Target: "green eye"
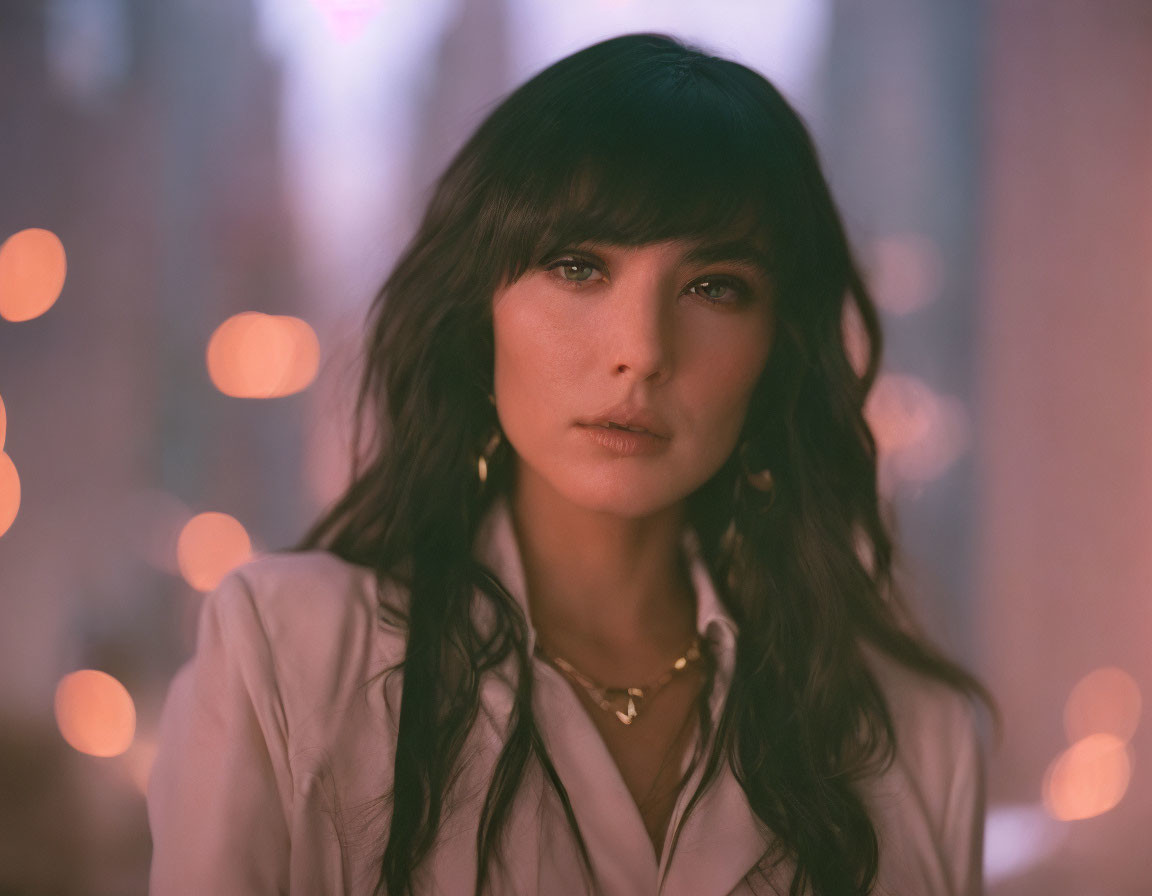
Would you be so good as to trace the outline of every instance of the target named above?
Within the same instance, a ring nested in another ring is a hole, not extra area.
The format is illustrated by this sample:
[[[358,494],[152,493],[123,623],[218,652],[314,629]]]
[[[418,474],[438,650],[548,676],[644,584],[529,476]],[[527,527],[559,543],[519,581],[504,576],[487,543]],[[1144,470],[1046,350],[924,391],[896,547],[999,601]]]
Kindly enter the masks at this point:
[[[574,280],[583,280],[588,278],[586,277],[572,276],[574,272],[583,270],[589,272],[589,277],[592,270],[590,266],[581,264],[566,264],[561,267],[565,279]]]
[[[711,305],[736,305],[744,301],[750,294],[749,288],[742,280],[728,276],[715,276],[699,280],[686,290]],[[604,277],[599,264],[586,259],[574,256],[564,256],[544,265],[544,270],[561,283],[578,287],[587,284],[596,282]],[[600,277],[594,277],[598,272]]]
[[[546,271],[558,271],[558,276],[563,282],[576,284],[592,282],[590,273],[586,276],[579,276],[583,272],[594,272],[599,270],[596,265],[583,259],[573,258],[561,258],[546,266]]]
[[[704,300],[713,304],[733,304],[738,302],[747,295],[747,290],[743,284],[730,278],[718,277],[697,282],[691,289],[701,291],[696,293]]]

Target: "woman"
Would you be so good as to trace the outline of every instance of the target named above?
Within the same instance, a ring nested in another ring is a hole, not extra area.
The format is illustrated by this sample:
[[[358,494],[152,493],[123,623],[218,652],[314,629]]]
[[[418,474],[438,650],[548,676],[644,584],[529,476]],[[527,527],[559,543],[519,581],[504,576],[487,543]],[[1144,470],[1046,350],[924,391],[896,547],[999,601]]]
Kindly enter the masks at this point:
[[[803,124],[778,92],[757,73],[659,34],[632,34],[600,42],[552,65],[507,97],[478,128],[438,182],[418,231],[372,306],[351,486],[292,552],[258,558],[235,571],[204,601],[197,654],[171,686],[150,789],[154,892],[752,894],[978,894],[983,794],[980,753],[967,697],[985,695],[979,684],[916,635],[894,591],[892,547],[879,511],[874,440],[861,412],[879,363],[879,326]],[[859,371],[851,363],[841,324],[847,312],[860,317],[869,347]]]

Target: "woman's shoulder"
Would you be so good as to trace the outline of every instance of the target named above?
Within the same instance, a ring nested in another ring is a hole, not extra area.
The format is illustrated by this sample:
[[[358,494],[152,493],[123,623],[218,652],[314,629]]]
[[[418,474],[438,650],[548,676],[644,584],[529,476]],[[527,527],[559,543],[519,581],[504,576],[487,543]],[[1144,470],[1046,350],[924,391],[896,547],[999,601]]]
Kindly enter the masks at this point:
[[[918,746],[949,745],[975,736],[977,728],[975,703],[964,692],[940,679],[910,667],[878,649],[865,647],[866,661],[886,700],[899,740],[903,740],[905,753]]]
[[[976,703],[970,696],[947,682],[910,667],[881,651],[873,649],[865,652],[869,668],[880,687],[892,720],[895,736],[894,771],[912,784],[928,802],[938,805],[948,802],[955,787],[978,786],[982,773],[982,749]]]
[[[914,669],[877,650],[865,650],[868,665],[883,694],[893,723],[896,745],[891,765],[866,787],[882,844],[882,878],[899,881],[914,866],[934,879],[918,891],[966,894],[979,892],[985,776],[984,754],[975,703],[968,695],[945,682]]]
[[[201,618],[201,637],[207,625],[220,630],[237,651],[265,654],[267,670],[288,692],[323,691],[350,679],[349,672],[371,674],[402,659],[405,645],[404,631],[381,620],[382,600],[391,606],[401,605],[407,599],[404,589],[387,577],[379,581],[376,570],[347,561],[325,550],[264,553],[234,568],[206,598]]]
[[[225,892],[286,891],[275,876],[287,873],[287,857],[297,832],[323,831],[333,789],[314,782],[336,780],[362,789],[346,792],[367,801],[387,789],[392,766],[386,757],[393,725],[383,689],[365,686],[403,658],[404,638],[377,622],[376,571],[355,565],[324,551],[263,554],[231,570],[202,600],[194,654],[177,673],[170,686],[158,728],[157,753],[147,792],[155,849],[152,878],[154,892]],[[258,863],[267,877],[253,878]]]
[[[351,563],[323,549],[295,552],[284,551],[260,554],[234,568],[227,576],[240,585],[263,618],[275,625],[291,625],[303,616],[313,623],[332,617],[343,618],[373,609],[376,604],[376,579],[374,569]]]

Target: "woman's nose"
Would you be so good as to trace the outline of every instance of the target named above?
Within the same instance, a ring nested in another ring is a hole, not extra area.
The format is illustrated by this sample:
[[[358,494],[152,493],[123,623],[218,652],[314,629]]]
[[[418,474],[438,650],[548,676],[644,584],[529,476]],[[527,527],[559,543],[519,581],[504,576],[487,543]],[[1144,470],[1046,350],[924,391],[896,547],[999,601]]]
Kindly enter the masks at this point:
[[[650,278],[645,281],[636,281],[620,285],[611,317],[611,334],[606,343],[611,346],[609,358],[617,375],[628,375],[638,381],[653,379],[663,381],[670,374],[673,350],[673,322],[671,312],[674,302],[666,293],[666,289]]]

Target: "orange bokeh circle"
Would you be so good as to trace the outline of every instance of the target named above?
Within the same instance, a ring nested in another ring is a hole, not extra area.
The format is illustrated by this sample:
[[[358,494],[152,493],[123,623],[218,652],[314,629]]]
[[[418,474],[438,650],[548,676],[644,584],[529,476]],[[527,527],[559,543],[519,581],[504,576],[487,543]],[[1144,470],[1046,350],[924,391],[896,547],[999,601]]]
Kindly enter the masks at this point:
[[[58,727],[64,740],[76,750],[94,756],[109,757],[121,754],[131,745],[135,734],[136,714],[134,703],[126,688],[112,676],[98,670],[82,669],[65,675],[56,687],[54,706]]]

